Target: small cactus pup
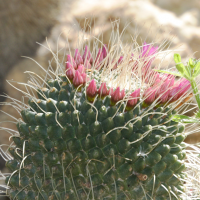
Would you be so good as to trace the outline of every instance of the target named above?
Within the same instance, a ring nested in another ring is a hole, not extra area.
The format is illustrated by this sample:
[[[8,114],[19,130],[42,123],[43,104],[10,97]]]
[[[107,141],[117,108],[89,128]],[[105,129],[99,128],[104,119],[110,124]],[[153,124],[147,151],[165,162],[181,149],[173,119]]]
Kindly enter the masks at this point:
[[[182,102],[189,97],[191,89],[190,82],[183,78],[176,80],[175,76],[163,74],[154,71],[153,62],[160,50],[157,46],[145,43],[139,48],[125,46],[121,51],[121,44],[111,44],[101,45],[100,49],[84,46],[69,52],[65,65],[59,63],[55,73],[47,71],[46,79],[37,75],[25,86],[37,91],[37,95],[31,96],[29,92],[23,94],[29,98],[28,105],[13,100],[21,111],[21,119],[17,120],[18,133],[12,136],[13,143],[9,146],[8,151],[4,152],[7,167],[12,173],[5,175],[7,194],[11,200],[90,200],[117,200],[145,200],[188,199],[199,198],[199,181],[195,174],[193,169],[198,169],[198,147],[194,147],[191,151],[185,148],[189,145],[183,142],[186,137],[183,124],[171,120],[171,116],[177,112],[184,110]]]

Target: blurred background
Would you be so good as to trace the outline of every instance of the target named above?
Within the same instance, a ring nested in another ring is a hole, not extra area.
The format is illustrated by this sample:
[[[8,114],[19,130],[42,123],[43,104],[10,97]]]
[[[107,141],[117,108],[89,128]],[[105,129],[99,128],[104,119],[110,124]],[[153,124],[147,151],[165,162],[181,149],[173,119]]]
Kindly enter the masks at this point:
[[[10,0],[8,1],[0,0],[0,95],[0,102],[9,102],[9,99],[4,98],[6,93],[16,99],[27,101],[27,99],[23,99],[22,93],[18,92],[5,81],[7,80],[23,82],[27,82],[29,76],[23,71],[32,71],[40,74],[41,70],[36,63],[29,59],[20,56],[31,57],[47,70],[49,62],[52,58],[52,53],[41,45],[47,46],[46,37],[53,52],[57,52],[57,47],[60,49],[68,46],[72,49],[77,48],[77,40],[76,40],[87,24],[92,28],[86,30],[86,37],[82,39],[82,43],[87,40],[95,40],[90,34],[90,30],[96,38],[99,34],[103,33],[103,42],[108,44],[112,28],[112,22],[118,20],[120,32],[127,26],[123,39],[124,43],[128,43],[132,42],[132,37],[138,36],[137,42],[141,45],[141,41],[153,42],[155,41],[161,44],[164,40],[168,44],[162,48],[165,50],[171,50],[178,49],[184,60],[190,57],[200,58],[200,0],[109,0],[36,0],[32,1],[24,0]],[[2,130],[1,127],[6,127],[16,130],[15,124],[7,122],[13,120],[8,116],[2,112],[8,113],[16,118],[20,117],[18,113],[10,107],[0,103],[0,110],[3,110],[0,114],[0,145],[5,144],[9,144],[9,138],[11,134]],[[194,143],[199,139],[198,132],[187,138],[187,142]],[[0,170],[6,173],[5,162],[0,157]],[[63,59],[64,53],[60,53],[59,57]],[[18,85],[17,87],[24,90],[23,86]],[[0,200],[5,200],[6,198],[0,196]],[[55,63],[50,63],[54,67]],[[92,18],[92,21],[86,20]],[[14,81],[13,85],[17,85]],[[4,183],[0,181],[0,185]],[[43,45],[36,44],[37,42]]]

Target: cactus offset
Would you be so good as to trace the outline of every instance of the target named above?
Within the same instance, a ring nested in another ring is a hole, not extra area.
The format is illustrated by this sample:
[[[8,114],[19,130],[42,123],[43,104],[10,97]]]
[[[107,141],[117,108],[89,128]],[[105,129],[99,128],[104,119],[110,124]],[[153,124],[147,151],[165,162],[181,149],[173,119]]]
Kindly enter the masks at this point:
[[[85,45],[85,50],[82,57],[77,48],[74,57],[67,55],[66,69],[64,73],[59,74],[45,82],[45,87],[37,86],[37,97],[29,98],[28,108],[21,111],[22,120],[18,120],[17,127],[20,134],[12,137],[15,145],[8,149],[14,159],[7,161],[6,166],[13,172],[6,179],[7,186],[10,188],[8,192],[11,199],[46,199],[105,199],[139,199],[154,199],[158,200],[171,199],[182,199],[184,192],[184,181],[186,177],[185,166],[185,160],[186,153],[183,141],[185,139],[184,126],[180,123],[171,120],[170,116],[176,112],[176,108],[180,101],[189,95],[190,84],[185,78],[175,82],[175,77],[168,75],[162,75],[152,70],[152,63],[158,49],[145,43],[141,49],[141,53],[137,60],[133,59],[138,56],[126,54],[115,55],[116,51],[110,45],[110,50],[104,45],[95,56],[90,52],[89,47]]]

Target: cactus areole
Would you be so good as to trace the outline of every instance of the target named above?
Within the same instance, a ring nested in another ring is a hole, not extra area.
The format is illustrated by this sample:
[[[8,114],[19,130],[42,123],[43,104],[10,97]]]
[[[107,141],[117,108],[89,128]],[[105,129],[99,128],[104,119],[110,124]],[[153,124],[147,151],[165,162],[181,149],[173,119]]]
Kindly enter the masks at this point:
[[[138,58],[140,62],[134,59],[137,55],[120,55],[115,57],[111,56],[111,47],[105,45],[97,51],[96,56],[87,45],[81,53],[77,48],[74,55],[67,55],[65,73],[56,74],[54,78],[49,78],[42,87],[38,84],[37,91],[37,97],[29,97],[27,109],[21,109],[22,119],[18,120],[17,126],[19,134],[12,137],[15,144],[8,149],[13,159],[7,161],[6,165],[12,173],[6,179],[9,197],[13,200],[63,200],[67,199],[72,200],[103,199],[101,200],[128,199],[140,200],[153,199],[157,200],[180,199],[184,192],[185,162],[185,147],[182,142],[185,138],[183,125],[170,119],[171,115],[176,112],[177,101],[187,95],[190,88],[189,82],[183,78],[177,81],[172,75],[163,75],[152,70],[152,63],[159,47],[153,47],[145,43]],[[121,85],[123,73],[127,65],[126,74],[132,82],[126,87]],[[135,84],[139,80],[139,84]]]

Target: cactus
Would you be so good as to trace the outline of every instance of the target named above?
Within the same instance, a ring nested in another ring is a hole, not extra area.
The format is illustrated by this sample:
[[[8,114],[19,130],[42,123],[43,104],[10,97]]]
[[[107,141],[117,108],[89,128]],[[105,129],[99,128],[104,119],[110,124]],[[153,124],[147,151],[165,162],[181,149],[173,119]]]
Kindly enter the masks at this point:
[[[77,199],[81,200],[92,199],[131,199],[140,200],[153,199],[157,200],[172,199],[183,199],[186,195],[185,183],[190,175],[186,169],[186,149],[184,127],[182,123],[171,120],[171,116],[183,107],[181,101],[190,97],[190,82],[183,78],[178,80],[172,75],[163,75],[153,70],[152,64],[159,48],[145,43],[140,49],[140,54],[136,56],[132,49],[126,53],[118,53],[113,45],[104,45],[97,51],[90,52],[89,47],[85,46],[82,57],[79,49],[75,50],[74,56],[68,54],[65,68],[62,72],[61,66],[52,77],[47,80],[35,78],[37,84],[28,85],[37,91],[37,97],[27,94],[29,98],[27,107],[21,110],[21,118],[17,123],[18,134],[11,137],[15,145],[9,146],[9,152],[12,158],[5,163],[12,173],[6,177],[7,193],[11,199],[19,200],[23,199],[28,200],[32,199],[51,200]],[[38,81],[43,81],[43,86],[38,83]]]

